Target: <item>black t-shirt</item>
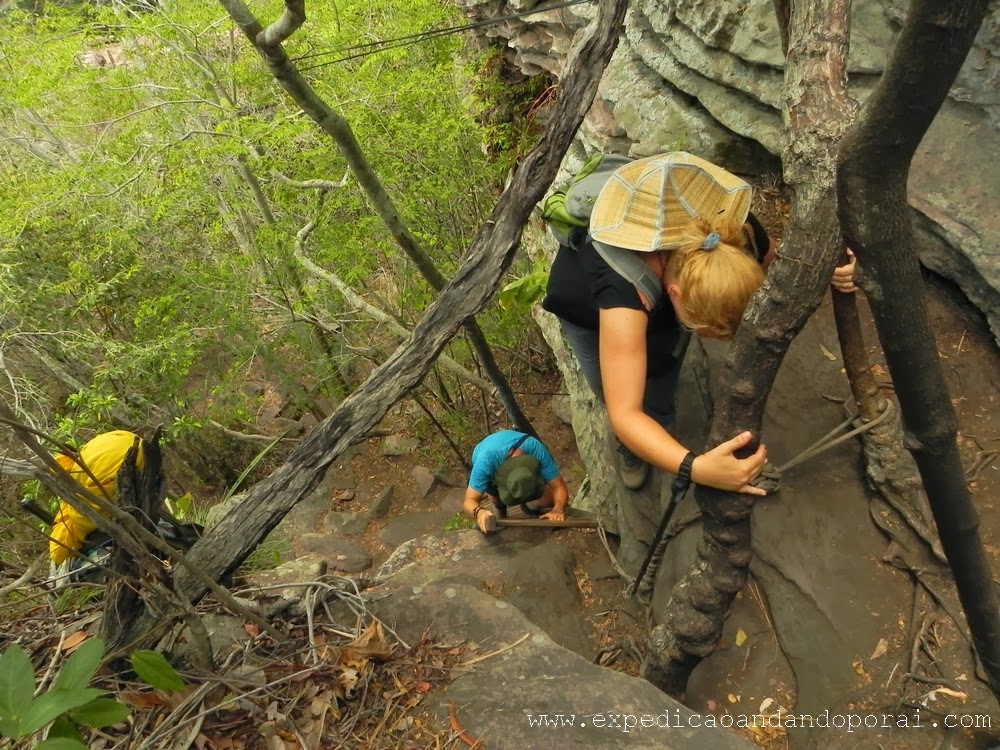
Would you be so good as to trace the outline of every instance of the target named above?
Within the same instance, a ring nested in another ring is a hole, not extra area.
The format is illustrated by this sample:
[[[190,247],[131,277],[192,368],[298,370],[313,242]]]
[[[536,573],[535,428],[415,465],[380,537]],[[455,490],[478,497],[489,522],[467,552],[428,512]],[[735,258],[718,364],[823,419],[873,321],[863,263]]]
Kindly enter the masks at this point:
[[[552,266],[545,297],[542,303],[544,309],[573,324],[591,330],[599,330],[599,309],[626,308],[646,311],[635,286],[612,269],[588,240],[577,250],[561,245]],[[647,330],[647,351],[665,353],[672,352],[681,332],[673,307],[664,293],[655,308],[650,312]],[[747,223],[751,232],[751,250],[761,262],[768,251],[770,240],[764,228],[753,214],[748,214]],[[665,358],[651,357],[648,361],[651,373],[655,363]]]

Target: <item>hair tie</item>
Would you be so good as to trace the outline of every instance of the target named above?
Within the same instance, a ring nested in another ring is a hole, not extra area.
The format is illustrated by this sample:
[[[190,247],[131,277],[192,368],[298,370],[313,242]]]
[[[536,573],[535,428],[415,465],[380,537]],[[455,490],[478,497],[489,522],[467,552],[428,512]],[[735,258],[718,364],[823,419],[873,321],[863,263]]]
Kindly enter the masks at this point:
[[[711,250],[717,247],[721,240],[721,235],[716,232],[711,232],[706,237],[700,249]]]

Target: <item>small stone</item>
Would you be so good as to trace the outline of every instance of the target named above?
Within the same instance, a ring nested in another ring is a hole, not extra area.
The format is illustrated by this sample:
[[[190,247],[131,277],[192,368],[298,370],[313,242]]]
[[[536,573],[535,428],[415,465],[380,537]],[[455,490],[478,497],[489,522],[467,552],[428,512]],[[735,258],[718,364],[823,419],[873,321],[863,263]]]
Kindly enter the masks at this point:
[[[398,456],[407,455],[411,453],[419,447],[419,441],[415,438],[397,434],[386,437],[383,441],[381,447],[382,454],[386,456]]]
[[[348,502],[354,499],[356,495],[355,491],[352,489],[343,489],[335,492],[334,495],[334,500],[340,503]]]
[[[369,518],[382,518],[387,515],[391,507],[395,488],[393,485],[388,485],[378,496],[372,503],[368,511]]]
[[[428,468],[421,466],[416,466],[411,471],[411,475],[415,483],[418,498],[425,498],[432,488],[436,480],[435,476]]]

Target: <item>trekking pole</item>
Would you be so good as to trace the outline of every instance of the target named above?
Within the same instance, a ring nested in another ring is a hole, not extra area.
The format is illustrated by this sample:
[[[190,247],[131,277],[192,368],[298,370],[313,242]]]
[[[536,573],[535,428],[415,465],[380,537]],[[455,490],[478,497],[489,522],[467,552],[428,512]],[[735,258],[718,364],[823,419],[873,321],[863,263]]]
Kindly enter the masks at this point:
[[[653,580],[647,585],[645,580],[648,571],[652,565],[651,578],[655,580],[655,574],[669,540],[665,539],[666,531],[674,512],[686,493],[691,483],[690,474],[695,454],[689,452],[685,457],[680,466],[676,477],[671,484],[672,496],[664,512],[659,525],[652,539],[646,556],[635,579],[626,589],[626,596],[633,596],[638,592],[645,594],[652,590]]]

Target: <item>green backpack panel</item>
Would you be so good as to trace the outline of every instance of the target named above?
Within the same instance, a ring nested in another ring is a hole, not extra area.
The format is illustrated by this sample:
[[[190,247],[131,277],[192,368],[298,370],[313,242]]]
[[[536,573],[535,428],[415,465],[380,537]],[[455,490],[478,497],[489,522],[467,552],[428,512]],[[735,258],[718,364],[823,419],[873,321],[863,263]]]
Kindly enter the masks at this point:
[[[548,224],[554,236],[560,244],[576,248],[585,240],[594,203],[601,189],[617,168],[632,161],[629,157],[597,153],[588,160],[583,167],[564,188],[553,193],[544,202],[542,208],[542,217]]]
[[[590,220],[594,204],[602,188],[618,168],[633,161],[630,157],[597,153],[588,160],[580,171],[574,176],[566,187],[551,194],[543,203],[542,215],[559,244],[578,250],[587,241]],[[637,287],[655,308],[662,294],[662,283],[633,252],[595,242],[595,249],[616,272]]]

